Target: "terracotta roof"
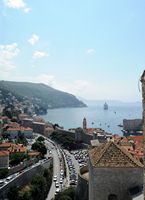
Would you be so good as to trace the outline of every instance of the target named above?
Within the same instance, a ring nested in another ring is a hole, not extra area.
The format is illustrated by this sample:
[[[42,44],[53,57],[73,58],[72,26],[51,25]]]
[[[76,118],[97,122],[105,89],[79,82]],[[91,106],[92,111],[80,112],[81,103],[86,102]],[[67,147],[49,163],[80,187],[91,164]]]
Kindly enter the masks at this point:
[[[11,152],[9,153],[16,152],[26,152],[27,148],[23,145],[21,144],[7,143],[2,143],[1,145],[0,143],[0,148],[7,148],[7,151]]]
[[[0,151],[0,157],[4,157],[9,155],[9,152],[7,151]]]
[[[10,147],[12,143],[7,143],[9,142],[5,143],[1,143],[0,145],[0,148],[9,148]]]
[[[23,153],[27,151],[27,149],[24,145],[20,144],[12,144],[8,149],[8,150],[10,153],[14,153],[18,152]]]
[[[8,131],[31,131],[34,130],[28,127],[11,127],[6,130]]]
[[[28,155],[31,156],[36,156],[40,155],[40,152],[29,152]]]
[[[14,127],[20,127],[20,124],[19,124],[15,122],[12,122],[8,124],[6,125],[13,128]]]
[[[134,167],[138,168],[139,167],[143,167],[143,166],[139,161],[134,158],[133,157],[127,150],[111,141],[110,142],[104,143],[104,144],[89,151],[89,155],[90,159],[91,162],[94,167],[111,167],[115,168],[126,167]]]

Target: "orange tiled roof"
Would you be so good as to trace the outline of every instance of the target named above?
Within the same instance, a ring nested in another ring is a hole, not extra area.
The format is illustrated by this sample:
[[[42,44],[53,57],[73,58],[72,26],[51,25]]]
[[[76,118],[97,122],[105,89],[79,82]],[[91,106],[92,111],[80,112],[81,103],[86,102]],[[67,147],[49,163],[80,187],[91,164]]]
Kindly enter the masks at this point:
[[[132,167],[138,168],[139,167],[143,167],[143,165],[130,154],[127,150],[111,141],[110,141],[95,148],[89,151],[89,154],[90,160],[93,166],[96,167]]]
[[[9,155],[9,152],[7,151],[0,151],[0,157],[4,157]]]
[[[2,143],[0,144],[0,148],[9,148],[10,147],[12,143],[8,142],[4,143]]]
[[[0,148],[7,148],[7,149],[10,153],[17,152],[26,152],[27,149],[24,145],[20,144],[8,143],[2,143],[1,145],[0,143]]]
[[[32,131],[33,129],[29,127],[11,127],[6,130],[8,131]]]
[[[29,152],[28,155],[31,156],[36,156],[40,155],[40,152]]]
[[[12,122],[6,125],[12,128],[15,127],[13,128],[17,127],[20,127],[20,124],[19,124],[15,122]]]
[[[19,153],[24,153],[28,150],[27,149],[24,145],[20,144],[12,144],[8,149],[9,152],[12,153],[21,152]]]

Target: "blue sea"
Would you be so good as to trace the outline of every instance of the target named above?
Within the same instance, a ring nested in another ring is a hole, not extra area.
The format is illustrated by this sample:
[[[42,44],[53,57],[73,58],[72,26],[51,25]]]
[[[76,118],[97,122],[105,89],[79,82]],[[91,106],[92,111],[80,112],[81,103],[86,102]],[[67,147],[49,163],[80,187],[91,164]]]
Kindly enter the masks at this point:
[[[117,126],[120,124],[123,124],[123,119],[129,119],[142,118],[142,107],[138,105],[139,106],[130,106],[126,105],[128,106],[109,106],[109,110],[104,110],[102,106],[90,106],[83,108],[68,108],[52,109],[48,110],[48,111],[47,115],[41,115],[45,120],[50,122],[59,124],[59,125],[64,127],[64,129],[82,127],[82,123],[84,116],[87,120],[87,126],[95,128],[93,127],[101,128],[110,133],[122,135],[121,127]]]

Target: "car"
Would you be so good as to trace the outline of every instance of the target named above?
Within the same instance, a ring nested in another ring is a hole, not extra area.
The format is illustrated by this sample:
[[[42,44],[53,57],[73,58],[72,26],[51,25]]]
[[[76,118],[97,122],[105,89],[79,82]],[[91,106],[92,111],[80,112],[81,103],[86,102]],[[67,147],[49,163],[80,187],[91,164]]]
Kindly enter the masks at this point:
[[[6,181],[10,181],[12,178],[12,176],[10,176],[6,178]]]
[[[55,184],[56,188],[59,188],[59,184],[56,180]]]
[[[58,188],[56,188],[56,192],[55,190],[56,194],[60,192],[60,189]]]
[[[61,177],[59,183],[62,184],[63,183],[63,179]]]
[[[53,180],[55,183],[57,181],[57,177],[58,176],[54,175]]]

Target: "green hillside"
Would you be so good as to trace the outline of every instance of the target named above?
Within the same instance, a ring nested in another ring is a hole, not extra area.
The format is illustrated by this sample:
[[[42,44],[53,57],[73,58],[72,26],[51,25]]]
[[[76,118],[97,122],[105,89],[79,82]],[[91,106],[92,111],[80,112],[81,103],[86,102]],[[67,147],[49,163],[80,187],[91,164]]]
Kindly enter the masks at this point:
[[[41,100],[42,102],[47,104],[48,106],[48,108],[52,108],[71,107],[84,107],[86,106],[83,102],[78,100],[74,95],[64,92],[57,90],[44,84],[38,83],[20,82],[4,81],[0,81],[0,90],[8,92],[10,92],[17,97],[22,98],[26,97],[27,98],[37,98]]]

